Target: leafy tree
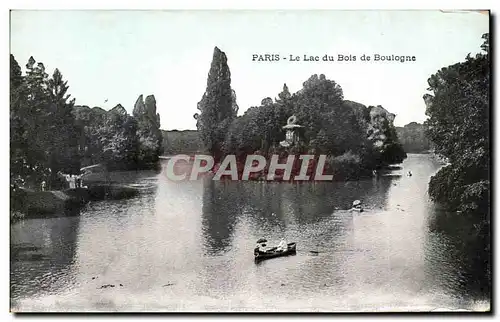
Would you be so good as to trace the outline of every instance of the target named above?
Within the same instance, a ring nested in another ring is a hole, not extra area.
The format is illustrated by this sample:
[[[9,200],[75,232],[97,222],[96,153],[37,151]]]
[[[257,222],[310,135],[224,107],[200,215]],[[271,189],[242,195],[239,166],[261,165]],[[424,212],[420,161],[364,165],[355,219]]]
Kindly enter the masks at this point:
[[[69,101],[67,82],[63,80],[61,73],[56,69],[50,79],[42,62],[37,63],[32,56],[26,65],[26,76],[21,76],[21,69],[11,54],[11,168],[14,172],[10,176],[21,185],[38,185],[42,180],[46,180],[49,184],[55,180],[57,171],[76,172],[79,166],[78,138],[72,113],[73,101]]]
[[[384,134],[385,138],[381,151],[381,158],[383,165],[388,165],[392,164],[401,163],[407,156],[402,145],[399,141],[398,135],[396,130],[392,122],[387,119],[384,120],[382,129]]]
[[[428,139],[425,134],[425,129],[424,125],[416,122],[412,122],[402,127],[398,127],[396,128],[398,136],[403,147],[406,152],[411,153],[420,153],[429,151],[431,148],[430,143]]]
[[[103,162],[111,169],[133,169],[146,163],[157,161],[161,152],[162,136],[160,129],[160,118],[156,111],[156,102],[154,96],[149,95],[143,103],[142,94],[134,109],[135,118],[129,115],[120,104],[108,112],[98,107],[76,106],[68,93],[68,83],[57,68],[49,78],[44,64],[31,57],[26,65],[26,73],[23,77],[21,69],[12,54],[10,60],[10,120],[11,142],[10,156],[11,160],[10,175],[11,187],[14,192],[18,186],[39,187],[40,181],[45,180],[52,189],[63,188],[57,185],[59,171],[66,173],[78,173],[82,164],[87,165]]]
[[[304,83],[304,87],[292,96],[285,84],[274,103],[270,98],[263,99],[260,106],[249,108],[244,114],[233,121],[226,136],[224,152],[237,154],[242,157],[252,153],[258,153],[269,157],[273,153],[281,153],[286,158],[286,153],[299,153],[328,154],[327,164],[335,173],[336,179],[349,179],[365,175],[372,175],[372,169],[392,163],[401,162],[406,156],[400,145],[392,122],[394,115],[390,114],[382,106],[368,108],[358,103],[343,100],[342,89],[333,81],[329,80],[323,75],[313,75]],[[297,116],[298,124],[303,125],[305,130],[299,144],[288,149],[282,148],[278,143],[284,139],[283,127],[291,115]]]
[[[194,153],[203,151],[203,145],[200,138],[199,133],[195,130],[188,130],[180,131],[176,130],[166,131],[162,130],[163,135],[163,139],[162,144],[164,151],[164,153],[169,154],[190,153]]]
[[[268,106],[273,104],[273,100],[269,97],[266,97],[268,98],[264,98],[261,102],[261,105],[266,106]]]
[[[56,68],[52,76],[49,80],[48,78],[47,88],[49,99],[49,103],[46,112],[51,120],[46,130],[50,136],[47,143],[50,143],[47,148],[49,163],[48,165],[54,175],[59,171],[66,173],[78,173],[80,168],[80,152],[76,126],[74,116],[72,112],[75,100],[69,100],[71,95],[67,94],[68,87],[67,82],[63,80],[62,75]]]
[[[26,65],[27,70],[26,76],[19,78],[20,69],[17,68],[15,61],[12,56],[13,70],[18,87],[11,91],[12,98],[11,103],[11,124],[14,128],[12,134],[11,153],[15,155],[11,158],[11,165],[16,172],[17,177],[16,182],[23,186],[27,186],[38,185],[42,180],[46,180],[50,173],[47,139],[51,134],[48,130],[51,119],[47,112],[47,108],[50,104],[50,100],[47,88],[48,80],[48,76],[42,63],[36,64],[35,58],[31,57]]]
[[[395,115],[385,110],[382,106],[378,105],[379,106],[370,106],[368,109],[368,116],[367,129],[368,139],[372,145],[371,149],[373,154],[373,159],[377,160],[377,167],[389,165],[389,164],[400,163],[406,158],[406,154],[398,138],[396,130],[393,124]]]
[[[17,185],[23,185],[23,175],[26,171],[32,169],[26,163],[28,158],[27,153],[27,137],[25,121],[22,117],[22,113],[23,103],[25,100],[23,89],[24,78],[23,80],[21,69],[19,65],[12,54],[10,56],[10,179],[11,187],[13,188]]]
[[[156,111],[156,102],[153,95],[147,96],[145,102],[141,94],[134,105],[133,116],[129,115],[120,103],[114,108],[107,112],[98,107],[90,108],[86,106],[74,106],[73,112],[79,133],[79,141],[83,151],[83,164],[88,165],[99,163],[105,163],[109,169],[135,169],[147,167],[157,162],[162,151],[163,134],[160,128],[160,118]]]
[[[441,69],[428,79],[430,93],[423,96],[427,106],[426,113],[429,117],[425,124],[427,128],[427,136],[432,142],[436,153],[448,158],[449,164],[438,171],[429,181],[429,196],[451,210],[461,211],[461,218],[466,218],[471,226],[469,230],[465,229],[468,239],[466,245],[475,251],[470,257],[470,267],[479,267],[486,278],[485,285],[477,285],[484,291],[488,291],[491,284],[491,270],[490,259],[491,253],[490,196],[491,192],[490,171],[490,146],[489,130],[490,76],[489,35],[485,33],[481,52],[473,57],[469,54],[464,61]]]
[[[11,91],[11,95],[13,95],[17,92],[15,90],[19,89],[23,82],[23,80],[21,68],[15,58],[11,53],[10,55],[10,85],[12,90]]]
[[[206,90],[201,100],[198,104],[199,114],[194,114],[197,121],[197,127],[206,148],[211,154],[216,156],[220,154],[227,131],[231,123],[236,116],[238,108],[236,104],[236,97],[235,93],[231,88],[231,77],[226,55],[219,48],[215,47],[210,70],[208,75],[207,86]]]
[[[106,111],[98,107],[90,108],[87,106],[73,106],[73,113],[75,120],[75,125],[78,131],[79,143],[82,161],[82,166],[87,166],[103,162],[103,148],[101,140],[101,132],[104,126],[106,115]]]
[[[141,94],[136,101],[133,111],[133,116],[136,117],[142,116],[145,112],[145,107],[143,95]]]
[[[305,126],[305,141],[319,153],[328,154],[334,156],[338,156],[351,151],[359,152],[366,143],[366,130],[364,127],[366,122],[359,119],[365,116],[365,114],[359,115],[358,111],[344,101],[341,87],[333,81],[329,80],[323,75],[313,75],[304,84],[304,88],[293,96],[293,110],[301,125]]]
[[[28,142],[27,151],[27,164],[38,171],[42,168],[45,172],[48,164],[47,156],[46,143],[50,141],[51,133],[47,130],[51,121],[46,109],[50,103],[47,89],[48,75],[42,62],[35,65],[36,61],[31,56],[26,66],[27,69],[25,79],[26,99],[20,112],[20,118],[27,120],[24,123]]]
[[[162,134],[160,128],[160,119],[159,114],[156,113],[156,101],[154,95],[147,96],[145,102],[143,101],[143,97],[141,94],[136,102],[133,112],[133,116],[137,121],[138,151],[137,161],[141,164],[147,164],[157,162],[162,151]]]
[[[109,169],[123,170],[135,168],[137,163],[138,148],[139,146],[137,138],[137,121],[127,113],[121,104],[119,104],[105,114],[103,127],[98,132],[100,139],[100,144],[102,147],[102,159]]]
[[[326,114],[335,114],[335,109],[342,108],[343,94],[341,87],[333,81],[326,79],[325,75],[312,75],[307,81],[303,83],[303,88],[294,96],[293,111],[300,123],[305,129],[304,138],[307,143],[315,138],[318,132],[325,127],[324,121]],[[333,119],[336,115],[330,115],[329,121]]]
[[[477,54],[474,58],[468,55],[465,61],[443,68],[429,78],[428,82],[431,93],[423,96],[427,106],[426,113],[429,117],[425,124],[427,128],[427,135],[434,145],[436,152],[449,159],[450,165],[440,170],[430,181],[429,192],[433,199],[455,209],[470,213],[480,214],[484,219],[489,213],[490,172],[489,167],[490,158],[489,141],[489,100],[490,78],[489,45],[489,35],[483,35],[484,42],[481,47],[484,52]]]

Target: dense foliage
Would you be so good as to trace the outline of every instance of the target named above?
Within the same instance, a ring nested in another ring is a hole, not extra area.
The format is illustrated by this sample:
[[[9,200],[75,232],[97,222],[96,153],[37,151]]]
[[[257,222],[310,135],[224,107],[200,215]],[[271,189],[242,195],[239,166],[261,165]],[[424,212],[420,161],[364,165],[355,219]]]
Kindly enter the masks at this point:
[[[10,151],[11,163],[10,179],[12,184],[20,185],[33,184],[42,180],[54,180],[58,171],[71,172],[79,168],[79,149],[74,120],[71,112],[74,104],[74,100],[69,100],[67,81],[63,81],[62,75],[57,68],[50,78],[46,72],[43,63],[37,63],[31,56],[26,66],[26,75],[22,77],[21,68],[11,54],[10,59],[11,70],[10,77],[11,92],[10,113],[11,147]]]
[[[206,90],[201,100],[198,104],[198,110],[201,112],[194,115],[197,120],[197,127],[200,133],[201,137],[208,152],[215,156],[219,155],[222,150],[222,145],[226,133],[231,123],[236,116],[238,109],[235,92],[231,88],[231,76],[227,62],[227,56],[215,46],[211,67],[208,75],[207,86]]]
[[[162,139],[159,116],[156,112],[156,102],[154,96],[148,96],[143,103],[141,94],[131,117],[120,104],[108,112],[98,107],[76,106],[68,93],[68,85],[57,68],[50,77],[46,72],[44,65],[31,57],[26,65],[25,76],[13,55],[10,55],[10,132],[11,140],[10,157],[11,161],[10,174],[11,186],[14,190],[17,186],[38,187],[42,181],[47,181],[47,188],[58,189],[61,177],[57,173],[78,174],[81,167],[97,163],[104,163],[111,169],[135,169],[157,161],[161,151]]]
[[[429,192],[433,199],[446,205],[453,210],[459,210],[463,212],[479,214],[485,218],[489,213],[490,180],[489,117],[490,66],[489,55],[489,35],[485,34],[482,48],[484,52],[472,57],[468,55],[465,61],[443,68],[428,79],[429,89],[432,93],[424,96],[427,107],[426,114],[430,117],[426,122],[428,136],[435,146],[436,153],[440,154],[447,158],[450,164],[438,172],[430,181]]]
[[[372,170],[394,163],[400,163],[407,156],[398,140],[393,121],[395,116],[380,106],[367,107],[361,104],[344,100],[342,88],[334,81],[328,79],[323,75],[313,75],[303,83],[303,88],[294,94],[290,93],[286,83],[276,99],[268,97],[263,99],[260,106],[251,107],[240,116],[235,118],[236,109],[230,107],[236,106],[234,92],[230,88],[229,69],[226,56],[216,47],[208,80],[207,90],[199,106],[201,113],[195,115],[200,133],[206,148],[212,154],[222,148],[223,154],[234,154],[243,159],[247,154],[257,153],[267,156],[278,153],[285,157],[290,153],[326,154],[330,169],[338,179],[349,179],[372,174]],[[291,115],[296,115],[299,124],[303,126],[298,144],[287,149],[281,147],[279,143],[285,139],[284,126]],[[215,88],[215,84],[223,89]]]
[[[133,116],[137,120],[138,124],[137,132],[139,148],[138,160],[139,164],[146,164],[158,161],[158,157],[162,152],[162,141],[163,137],[160,128],[160,115],[156,111],[156,101],[154,96],[152,95],[147,96],[144,102],[142,100],[144,96],[140,95],[135,105],[133,112]]]
[[[163,152],[165,155],[169,155],[191,153],[204,152],[203,144],[197,130],[182,130],[184,131],[174,130],[166,131],[162,130],[163,139],[162,144],[163,148]]]
[[[396,127],[397,133],[400,141],[406,153],[423,153],[431,151],[431,145],[429,139],[426,137],[424,125],[416,122],[412,122],[402,127]]]
[[[73,110],[77,127],[79,131],[83,149],[82,165],[89,165],[99,163],[105,163],[109,169],[121,170],[143,168],[156,163],[162,152],[162,142],[163,138],[160,128],[160,119],[156,111],[156,102],[154,96],[147,96],[145,102],[141,94],[136,102],[132,116],[128,115],[124,107],[120,104],[107,112],[98,107],[90,108],[86,106],[76,106]]]

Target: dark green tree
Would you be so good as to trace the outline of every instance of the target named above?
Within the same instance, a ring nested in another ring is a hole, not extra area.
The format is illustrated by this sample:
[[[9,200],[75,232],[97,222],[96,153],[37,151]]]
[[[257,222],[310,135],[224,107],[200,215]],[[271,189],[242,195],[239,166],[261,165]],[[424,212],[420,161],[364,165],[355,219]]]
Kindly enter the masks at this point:
[[[54,176],[59,171],[66,173],[78,173],[80,168],[80,155],[80,151],[77,128],[75,124],[75,119],[72,112],[75,100],[70,98],[68,91],[67,81],[64,81],[62,75],[58,69],[55,69],[54,73],[47,83],[47,90],[49,97],[49,104],[45,112],[51,120],[46,131],[48,131],[47,149],[48,159],[48,166]]]
[[[103,149],[100,135],[105,122],[106,111],[98,107],[90,108],[87,106],[73,106],[73,113],[75,120],[75,125],[78,131],[80,152],[82,160],[82,166],[87,166],[99,163],[103,161],[102,154]]]
[[[56,69],[50,79],[42,62],[37,63],[32,56],[26,65],[26,76],[22,78],[20,67],[11,55],[11,165],[17,181],[29,186],[37,185],[43,180],[47,181],[50,187],[51,183],[55,181],[57,172],[62,171],[69,173],[76,173],[79,168],[78,136],[75,127],[72,111],[74,101],[69,101],[67,82],[63,80],[61,73]]]
[[[26,66],[26,75],[23,79],[23,83],[20,87],[20,91],[19,102],[16,113],[21,124],[23,140],[22,153],[23,171],[19,174],[23,179],[23,184],[30,186],[36,186],[43,180],[48,180],[51,174],[48,149],[51,136],[49,129],[51,121],[51,116],[49,112],[50,100],[48,89],[48,75],[45,71],[44,63],[37,63],[33,57],[30,57]]]
[[[231,88],[231,76],[227,61],[226,55],[219,48],[215,47],[210,70],[208,76],[206,91],[198,105],[199,114],[194,114],[197,121],[197,127],[200,133],[201,137],[208,152],[215,156],[220,155],[227,132],[232,122],[236,117],[238,109],[235,92]]]
[[[141,94],[136,102],[133,112],[133,115],[137,122],[138,152],[137,160],[140,166],[157,162],[162,151],[162,134],[160,128],[160,119],[159,114],[156,113],[156,101],[154,96],[152,95],[147,96],[144,103],[143,98]]]
[[[385,139],[381,151],[381,155],[380,157],[383,165],[387,165],[401,163],[407,156],[402,145],[399,140],[396,129],[392,123],[387,119],[383,121],[383,125],[382,129]]]
[[[268,98],[264,98],[261,102],[261,105],[266,106],[268,106],[273,104],[273,100],[269,97],[266,97]]]
[[[139,144],[137,137],[137,123],[136,119],[128,115],[124,107],[120,103],[105,114],[104,125],[99,131],[98,134],[102,148],[102,158],[108,169],[115,170],[126,170],[136,168]]]
[[[453,209],[480,215],[485,218],[489,215],[490,173],[489,125],[490,120],[489,109],[490,73],[489,50],[489,35],[483,35],[484,42],[481,47],[484,52],[477,54],[474,58],[468,55],[464,62],[459,63],[443,68],[429,78],[428,82],[431,93],[423,96],[427,106],[426,113],[429,117],[425,124],[427,128],[427,136],[434,144],[436,153],[448,158],[450,165],[440,170],[430,181],[429,192],[433,199],[446,205]]]
[[[372,170],[390,163],[399,163],[406,156],[399,143],[392,121],[394,116],[380,106],[368,108],[361,104],[343,100],[341,88],[333,81],[329,80],[323,75],[313,75],[304,83],[304,87],[292,96],[285,84],[274,103],[270,98],[263,99],[260,106],[251,107],[231,124],[226,137],[224,153],[234,153],[240,156],[253,153],[257,153],[267,156],[271,154],[301,153],[328,154],[328,164],[335,170],[337,179],[350,179],[365,175],[372,175]],[[286,150],[279,144],[285,137],[283,126],[287,123],[287,119],[293,115],[297,116],[297,123],[305,127],[298,145]]]
[[[424,125],[416,122],[412,122],[402,127],[397,127],[396,130],[397,130],[399,139],[406,153],[422,153],[427,152],[431,149],[429,141],[425,134],[425,129]]]
[[[134,117],[138,117],[142,116],[145,112],[145,107],[143,95],[141,94],[136,101],[135,105],[134,103],[133,115]]]
[[[31,169],[27,163],[27,140],[28,136],[26,132],[26,125],[24,124],[26,120],[22,118],[23,109],[23,105],[26,99],[23,86],[24,78],[23,80],[21,69],[19,65],[12,54],[10,56],[10,181],[12,190],[19,185],[23,185],[24,176],[23,174]]]
[[[432,199],[452,210],[460,211],[462,215],[457,220],[465,218],[471,226],[462,230],[467,237],[465,242],[473,251],[466,266],[479,268],[482,275],[487,278],[476,285],[481,289],[481,293],[490,292],[491,280],[491,231],[490,218],[491,214],[490,201],[491,197],[490,162],[490,141],[489,132],[490,116],[489,112],[490,96],[490,77],[489,34],[484,34],[483,39],[482,52],[473,57],[469,54],[464,61],[441,69],[428,80],[430,93],[424,96],[427,107],[426,113],[429,117],[426,123],[428,136],[432,142],[436,153],[448,158],[449,164],[439,170],[429,183],[429,193]]]
[[[342,109],[343,93],[341,87],[333,81],[326,79],[325,75],[312,75],[307,81],[303,83],[303,88],[295,95],[293,105],[293,114],[295,114],[300,124],[304,126],[305,130],[304,135],[305,142],[308,143],[316,138],[317,133],[322,129],[330,128],[333,129],[329,124],[324,124],[334,120],[335,114],[344,113],[338,109]],[[325,118],[328,113],[329,117]]]

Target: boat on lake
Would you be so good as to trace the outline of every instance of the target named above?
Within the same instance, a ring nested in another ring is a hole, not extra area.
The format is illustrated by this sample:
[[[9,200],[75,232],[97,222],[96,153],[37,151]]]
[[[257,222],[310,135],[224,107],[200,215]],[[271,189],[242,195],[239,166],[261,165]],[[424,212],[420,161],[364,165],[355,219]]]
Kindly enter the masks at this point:
[[[353,205],[351,209],[351,211],[363,212],[363,209],[361,205],[361,201],[359,200],[355,200],[353,203]]]
[[[258,247],[257,249],[256,247],[254,251],[255,261],[259,261],[278,257],[287,256],[296,254],[296,244],[297,243],[293,242],[291,243],[287,243],[287,249],[285,250],[278,251],[276,246],[270,249],[265,252],[259,251]]]

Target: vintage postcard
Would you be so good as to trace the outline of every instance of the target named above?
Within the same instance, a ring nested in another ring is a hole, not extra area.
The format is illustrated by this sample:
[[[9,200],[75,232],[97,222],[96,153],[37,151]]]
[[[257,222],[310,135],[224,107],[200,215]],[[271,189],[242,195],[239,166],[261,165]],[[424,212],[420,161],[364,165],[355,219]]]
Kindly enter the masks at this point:
[[[490,142],[490,12],[477,10],[350,10],[10,10],[10,311],[19,312],[409,312],[464,311],[487,312],[491,311]]]

